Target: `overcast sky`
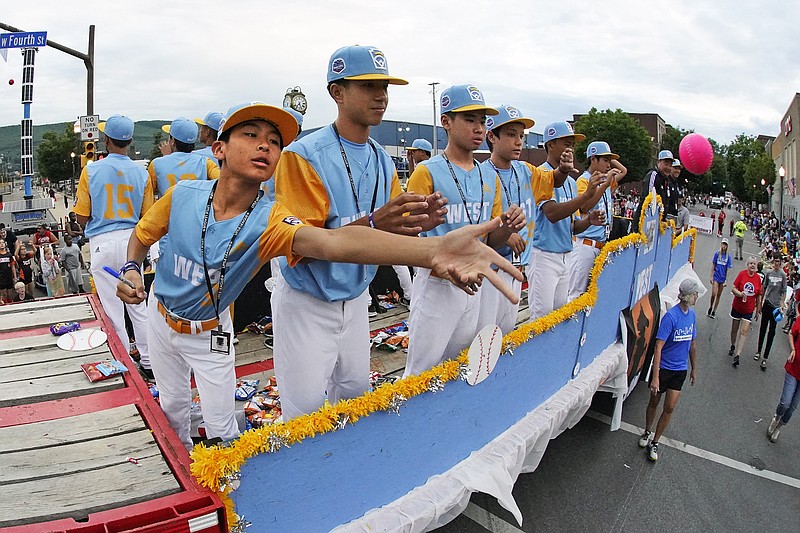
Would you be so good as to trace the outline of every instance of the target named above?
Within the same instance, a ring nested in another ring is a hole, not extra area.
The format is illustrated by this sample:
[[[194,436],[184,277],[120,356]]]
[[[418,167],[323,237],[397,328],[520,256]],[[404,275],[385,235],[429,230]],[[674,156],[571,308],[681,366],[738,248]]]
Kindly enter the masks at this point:
[[[728,144],[738,133],[778,135],[780,119],[800,87],[800,39],[797,32],[799,2],[647,1],[587,1],[425,0],[421,2],[333,0],[205,1],[72,2],[61,0],[3,0],[0,21],[27,31],[47,31],[49,39],[85,52],[89,24],[96,24],[95,111],[103,117],[120,112],[137,120],[203,116],[208,110],[226,111],[231,105],[251,99],[280,105],[287,87],[299,85],[310,102],[304,125],[307,129],[333,121],[336,109],[324,88],[328,58],[337,47],[349,44],[373,45],[385,51],[391,74],[409,79],[409,86],[391,88],[387,119],[431,123],[433,114],[429,83],[472,83],[482,89],[489,105],[514,104],[537,122],[533,129],[540,132],[547,123],[595,108],[659,113],[667,123],[696,131]],[[46,47],[37,54],[32,118],[39,124],[73,120],[85,111],[85,68],[80,60]],[[19,50],[10,50],[7,63],[0,62],[0,125],[18,124],[22,114],[20,91],[22,60]]]

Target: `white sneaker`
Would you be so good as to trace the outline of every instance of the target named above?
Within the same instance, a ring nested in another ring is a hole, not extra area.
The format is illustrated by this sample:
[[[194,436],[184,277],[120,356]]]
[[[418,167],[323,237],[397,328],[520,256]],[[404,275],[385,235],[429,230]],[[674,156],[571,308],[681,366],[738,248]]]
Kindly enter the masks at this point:
[[[653,442],[647,446],[648,458],[652,461],[657,461],[658,457],[658,443]]]
[[[780,421],[770,436],[770,440],[773,444],[774,443],[778,440],[778,437],[780,433],[781,426]]]
[[[757,352],[754,356],[754,360],[757,361],[759,361],[761,357],[761,356],[760,352]]]
[[[640,438],[638,442],[639,448],[643,448],[647,447],[649,443],[652,436],[652,432],[648,431],[645,431]]]

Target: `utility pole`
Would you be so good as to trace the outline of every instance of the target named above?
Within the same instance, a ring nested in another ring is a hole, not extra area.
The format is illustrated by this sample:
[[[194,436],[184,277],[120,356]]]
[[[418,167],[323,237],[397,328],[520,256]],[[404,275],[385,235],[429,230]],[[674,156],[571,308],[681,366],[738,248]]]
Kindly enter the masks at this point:
[[[437,122],[436,103],[436,87],[440,82],[433,82],[428,84],[428,85],[432,86],[433,119],[433,155],[437,155],[438,145]]]
[[[48,39],[47,40],[47,46],[58,50],[80,59],[83,61],[87,71],[87,115],[93,115],[93,96],[94,74],[94,46],[95,26],[90,24],[89,29],[88,51],[86,54],[70,48]],[[18,28],[0,22],[0,28],[8,31],[17,33],[25,31]]]

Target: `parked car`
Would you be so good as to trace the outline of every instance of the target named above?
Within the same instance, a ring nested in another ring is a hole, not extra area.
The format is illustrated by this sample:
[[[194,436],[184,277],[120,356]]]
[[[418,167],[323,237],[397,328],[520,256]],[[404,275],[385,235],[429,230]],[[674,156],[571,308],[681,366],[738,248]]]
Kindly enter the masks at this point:
[[[724,201],[722,197],[712,197],[710,204],[710,208],[713,209],[720,209],[724,206]]]

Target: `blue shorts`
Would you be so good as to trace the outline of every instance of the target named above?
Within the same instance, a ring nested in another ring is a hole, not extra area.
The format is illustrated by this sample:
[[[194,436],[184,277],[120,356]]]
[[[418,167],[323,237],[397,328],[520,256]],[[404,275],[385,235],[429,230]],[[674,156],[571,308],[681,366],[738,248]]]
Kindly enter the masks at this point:
[[[740,313],[733,309],[731,309],[730,316],[735,320],[744,320],[749,322],[751,321],[753,316],[753,312],[749,313]]]

